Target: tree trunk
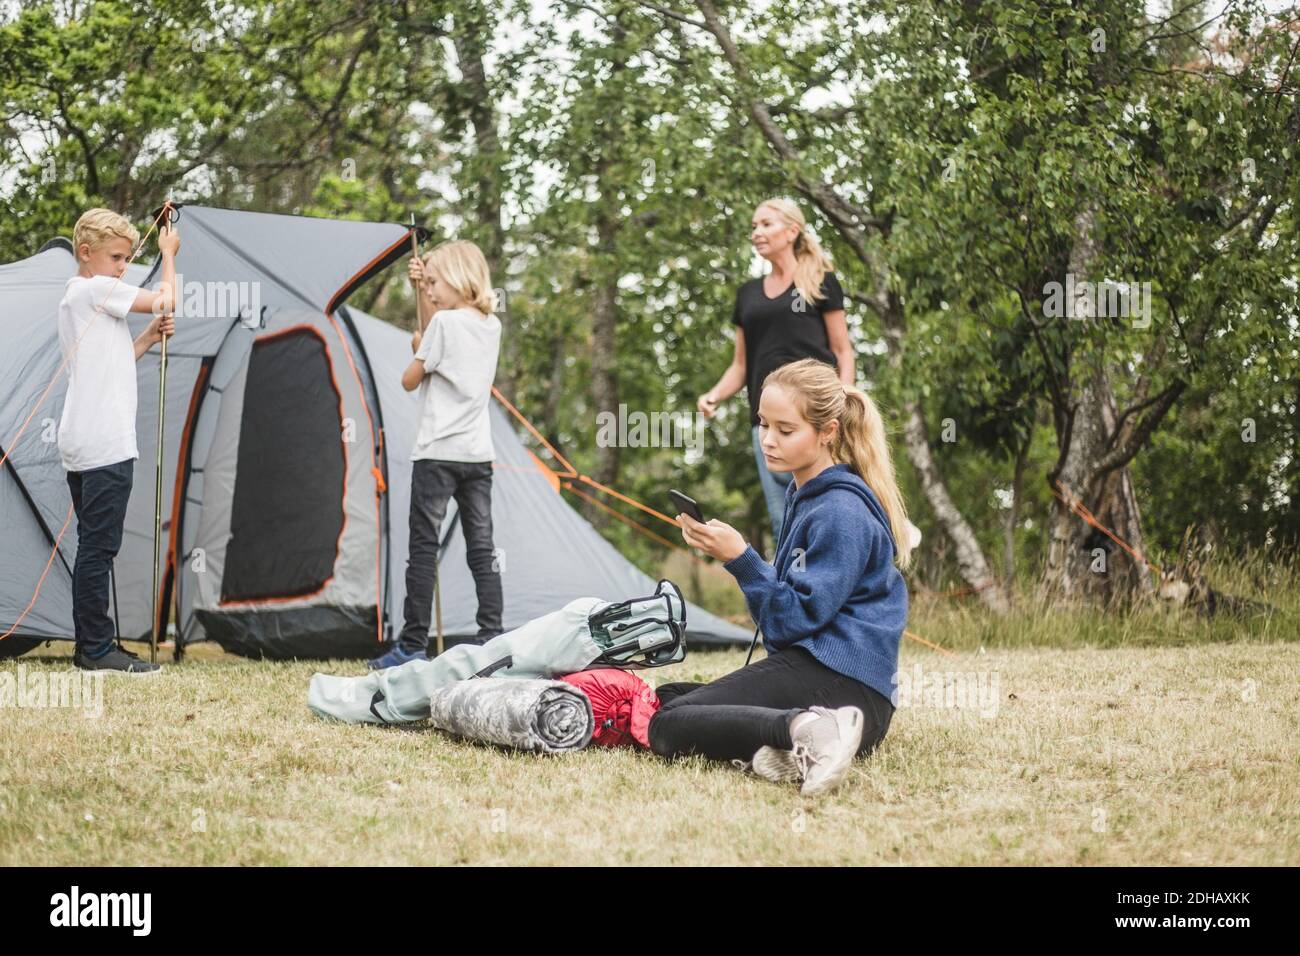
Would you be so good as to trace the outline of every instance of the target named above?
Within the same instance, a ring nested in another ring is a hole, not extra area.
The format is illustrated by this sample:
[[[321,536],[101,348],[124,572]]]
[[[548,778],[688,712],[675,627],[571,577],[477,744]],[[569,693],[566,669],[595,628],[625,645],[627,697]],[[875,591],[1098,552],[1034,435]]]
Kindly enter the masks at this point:
[[[904,435],[908,455],[920,479],[924,493],[937,519],[954,545],[956,562],[963,578],[976,592],[981,601],[992,610],[1000,612],[1007,610],[1006,594],[998,587],[973,530],[952,501],[934,463],[922,410],[919,402],[912,401],[906,407],[906,419]]]
[[[952,499],[937,467],[930,443],[922,405],[919,400],[914,399],[905,404],[903,438],[908,456],[920,480],[923,493],[937,521],[953,547],[958,570],[962,578],[988,609],[1001,613],[1009,609],[1004,592],[999,588],[973,529]],[[904,307],[900,297],[891,290],[891,274],[877,256],[868,256],[874,279],[871,301],[875,310],[882,320],[887,346],[888,361],[895,371],[901,369],[906,331]]]
[[[1120,538],[1139,555],[1145,554],[1139,510],[1127,466],[1099,476],[1096,465],[1108,450],[1107,440],[1115,425],[1115,403],[1108,376],[1102,368],[1093,368],[1074,408],[1073,426],[1066,435],[1067,444],[1060,449],[1060,465],[1052,478],[1064,488],[1053,486],[1053,492],[1083,504],[1098,523]],[[1063,596],[1096,598],[1107,604],[1151,590],[1145,564],[1133,558],[1116,542],[1075,513],[1057,497],[1048,556],[1048,576],[1051,587]]]
[[[1047,584],[1061,596],[1093,598],[1107,604],[1151,589],[1144,562],[1132,558],[1118,543],[1080,517],[1059,496],[1081,503],[1102,526],[1110,530],[1141,556],[1144,552],[1139,511],[1127,465],[1105,471],[1098,467],[1111,448],[1118,417],[1110,379],[1099,357],[1084,358],[1083,381],[1077,397],[1069,409],[1057,409],[1058,465],[1047,478],[1056,498],[1048,555]],[[1096,257],[1093,210],[1085,209],[1076,220],[1076,237],[1067,265],[1077,284],[1091,278],[1091,267]],[[1093,317],[1081,316],[1082,290],[1068,305],[1066,321],[1093,321]]]
[[[542,413],[542,427],[546,433],[547,441],[558,450],[560,446],[559,429],[560,404],[562,399],[567,368],[565,363],[568,341],[567,331],[562,323],[556,323],[551,344],[552,356],[550,368],[550,377]],[[551,464],[556,468],[562,467],[557,461]]]
[[[616,187],[611,182],[610,169],[624,148],[619,126],[611,124],[599,145],[594,170],[600,198],[594,215],[597,245],[590,258],[595,266],[592,317],[591,377],[590,392],[594,414],[605,412],[619,416],[618,350],[617,345],[619,276],[616,242],[624,223]],[[618,441],[602,446],[597,442],[593,479],[609,487],[614,487],[618,481],[621,451]],[[609,62],[611,85],[627,66],[623,52],[627,29],[621,17],[616,15],[611,32],[613,54]],[[610,520],[607,514],[592,506],[590,520],[599,528]]]

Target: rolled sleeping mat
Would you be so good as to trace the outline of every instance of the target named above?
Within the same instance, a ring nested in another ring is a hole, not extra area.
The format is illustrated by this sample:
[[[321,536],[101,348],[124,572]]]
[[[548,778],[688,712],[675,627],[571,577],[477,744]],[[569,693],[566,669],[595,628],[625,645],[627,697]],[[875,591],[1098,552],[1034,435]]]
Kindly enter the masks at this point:
[[[590,742],[595,729],[591,702],[581,690],[562,681],[552,680],[486,677],[467,680],[435,689],[429,697],[430,720],[434,727],[465,738],[534,752],[553,753],[582,749]]]

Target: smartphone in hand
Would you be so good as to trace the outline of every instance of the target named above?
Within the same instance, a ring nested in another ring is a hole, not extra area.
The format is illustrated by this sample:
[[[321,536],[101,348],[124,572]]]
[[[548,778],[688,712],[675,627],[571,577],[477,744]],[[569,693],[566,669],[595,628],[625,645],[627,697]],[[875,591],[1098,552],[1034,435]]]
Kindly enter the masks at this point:
[[[688,495],[674,489],[668,492],[670,498],[679,513],[684,513],[700,523],[705,523],[702,513],[696,501]]]

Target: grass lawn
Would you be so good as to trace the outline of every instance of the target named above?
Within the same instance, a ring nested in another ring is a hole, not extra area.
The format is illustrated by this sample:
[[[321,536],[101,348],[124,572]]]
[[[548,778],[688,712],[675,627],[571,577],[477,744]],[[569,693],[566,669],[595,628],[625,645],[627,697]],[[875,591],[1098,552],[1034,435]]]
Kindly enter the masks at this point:
[[[357,662],[248,662],[203,644],[157,678],[106,678],[99,718],[71,708],[0,708],[0,865],[263,864],[1300,864],[1300,644],[1266,626],[1229,643],[1154,642],[1086,634],[1087,618],[1070,618],[1080,637],[1053,648],[983,642],[977,614],[964,624],[919,607],[913,626],[932,639],[951,631],[950,656],[905,641],[900,671],[975,673],[995,695],[982,707],[949,707],[932,698],[898,710],[883,747],[856,767],[847,786],[820,801],[697,758],[672,764],[643,752],[592,750],[540,758],[467,744],[430,730],[347,726],[316,719],[304,705],[312,672],[360,673]],[[713,679],[743,663],[743,651],[695,652],[682,665],[646,674],[651,683]],[[0,673],[42,674],[69,670],[70,645],[55,645],[0,664]]]

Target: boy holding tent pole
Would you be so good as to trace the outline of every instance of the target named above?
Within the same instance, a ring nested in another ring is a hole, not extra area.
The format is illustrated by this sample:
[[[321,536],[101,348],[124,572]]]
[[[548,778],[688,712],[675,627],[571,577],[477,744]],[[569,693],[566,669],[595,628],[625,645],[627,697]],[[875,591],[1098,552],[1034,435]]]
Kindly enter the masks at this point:
[[[484,641],[502,632],[503,596],[493,543],[491,500],[494,455],[488,407],[500,347],[501,325],[496,315],[489,270],[481,250],[472,242],[460,240],[442,243],[425,257],[412,256],[408,276],[417,293],[419,326],[412,338],[413,360],[402,374],[402,385],[409,391],[419,390],[421,417],[414,448],[409,527],[410,532],[403,627],[393,648],[369,664],[377,670],[427,658],[431,610],[438,571],[439,536],[449,499],[455,498],[478,599],[478,641]]]
[[[176,277],[175,257],[180,245],[179,234],[164,221],[157,236],[163,276],[158,291],[148,291],[121,281],[140,235],[124,216],[98,207],[84,213],[74,227],[73,244],[79,272],[68,281],[57,317],[59,341],[69,378],[57,439],[77,519],[78,543],[73,572],[74,665],[80,669],[135,674],[159,672],[160,668],[115,645],[115,627],[108,613],[110,572],[121,545],[137,450],[135,427],[137,395],[135,361],[173,333]],[[130,312],[153,314],[153,320],[133,341],[125,318]]]

